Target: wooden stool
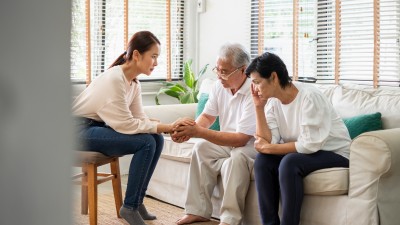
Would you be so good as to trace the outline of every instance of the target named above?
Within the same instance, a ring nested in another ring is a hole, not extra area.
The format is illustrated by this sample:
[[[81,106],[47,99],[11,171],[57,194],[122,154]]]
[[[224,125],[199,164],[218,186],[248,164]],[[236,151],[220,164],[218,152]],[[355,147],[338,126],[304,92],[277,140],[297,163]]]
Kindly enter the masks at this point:
[[[87,215],[88,213],[88,206],[89,208],[89,215],[90,225],[97,225],[97,191],[98,193],[97,185],[107,181],[112,180],[113,191],[117,215],[120,219],[119,210],[122,205],[122,196],[121,181],[119,165],[119,157],[109,157],[97,152],[85,151],[75,151],[75,166],[82,168],[82,173],[76,175],[72,177],[74,183],[82,186],[81,197],[81,213]],[[98,173],[96,168],[109,163],[110,165],[111,173]]]

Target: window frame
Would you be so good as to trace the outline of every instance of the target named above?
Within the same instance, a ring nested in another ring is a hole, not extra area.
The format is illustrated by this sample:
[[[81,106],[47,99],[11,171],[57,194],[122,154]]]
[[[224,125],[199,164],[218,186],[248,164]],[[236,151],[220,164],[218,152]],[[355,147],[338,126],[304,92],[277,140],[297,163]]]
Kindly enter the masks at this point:
[[[165,33],[167,40],[163,44],[166,51],[162,53],[166,59],[165,70],[166,68],[166,76],[162,77],[160,76],[147,78],[143,79],[140,75],[138,79],[142,82],[169,81],[179,80],[182,79],[182,72],[184,56],[187,55],[185,47],[185,38],[187,38],[185,31],[186,4],[184,0],[169,0],[164,2],[160,0],[159,4],[165,4],[166,10]],[[72,50],[71,51],[71,73],[70,78],[72,83],[77,84],[84,82],[84,83],[88,84],[99,74],[108,68],[108,66],[104,64],[100,72],[92,72],[94,56],[92,50],[93,40],[93,36],[91,29],[93,30],[93,26],[91,23],[93,19],[93,13],[91,8],[95,1],[95,0],[78,0],[78,4],[85,4],[85,33],[86,31],[85,40],[85,77],[83,80],[82,76],[74,79],[72,69],[74,61]],[[121,18],[123,33],[123,40],[117,40],[123,42],[124,49],[126,49],[126,45],[129,39],[128,29],[130,17],[129,14],[129,2],[134,0],[120,0],[123,5],[123,15]],[[173,37],[172,43],[179,48],[176,52],[179,55],[171,55],[171,40]],[[104,0],[96,0],[98,2],[103,2],[102,7],[108,1]],[[170,31],[172,26],[177,31]],[[152,31],[151,26],[148,30]],[[71,50],[73,47],[71,41]],[[158,4],[156,0],[154,4]],[[73,32],[71,29],[71,36]]]
[[[352,2],[344,0],[320,0],[322,1],[310,0],[315,3],[316,22],[316,32],[318,32],[313,40],[317,41],[317,47],[315,53],[316,62],[315,69],[316,73],[313,77],[319,83],[337,84],[346,83],[354,83],[372,86],[376,88],[380,86],[400,86],[400,3],[396,0],[357,0],[366,2],[371,5],[370,12],[370,18],[373,29],[367,38],[372,44],[368,46],[368,51],[373,55],[370,57],[365,57],[364,63],[371,63],[368,74],[359,78],[353,76],[349,77],[347,74],[351,73],[350,67],[354,70],[363,70],[362,63],[356,64],[352,64],[357,67],[346,66],[345,63],[350,63],[344,59],[351,57],[349,51],[345,51],[345,46],[342,44],[352,35],[342,28],[347,25],[354,26],[352,20],[347,17],[349,10],[343,12],[343,8]],[[265,34],[263,23],[264,18],[263,9],[268,0],[251,0],[251,53],[252,57],[256,56],[255,51],[259,55],[263,53],[264,43],[263,39]],[[293,80],[298,80],[299,60],[299,45],[298,41],[299,33],[299,2],[305,2],[298,0],[293,0],[293,66],[292,71],[288,68],[289,73],[292,73]],[[334,18],[334,21],[325,21],[333,24],[323,25],[324,21],[318,16],[324,16],[327,18]],[[384,37],[381,31],[385,31],[389,30],[388,20],[392,22],[390,26],[398,28],[391,32],[386,32]],[[328,4],[326,11],[321,10],[322,4]],[[383,49],[381,42],[386,40],[387,46]],[[389,71],[390,75],[381,74],[381,71]],[[362,51],[359,51],[360,58],[364,57]],[[326,32],[321,32],[321,28],[326,29]],[[329,71],[324,75],[324,69]],[[323,42],[327,40],[325,48]],[[393,52],[387,49],[396,49]],[[386,51],[384,56],[381,52]],[[385,2],[385,7],[381,5]],[[351,45],[348,49],[352,49]]]

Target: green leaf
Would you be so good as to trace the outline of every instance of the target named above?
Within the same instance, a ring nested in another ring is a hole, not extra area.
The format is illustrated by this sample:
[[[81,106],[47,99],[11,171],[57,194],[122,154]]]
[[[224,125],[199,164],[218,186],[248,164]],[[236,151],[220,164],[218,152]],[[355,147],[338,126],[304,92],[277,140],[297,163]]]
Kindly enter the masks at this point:
[[[207,64],[200,70],[197,80],[205,73],[209,65],[210,64]]]
[[[189,60],[185,62],[184,67],[184,74],[183,78],[184,82],[188,87],[192,89],[195,78],[194,79],[194,74],[191,67],[192,61],[193,60]]]
[[[197,98],[199,91],[194,91],[193,93],[194,99],[194,103],[198,103],[198,98]]]
[[[174,86],[176,84],[173,82],[168,82],[164,81],[163,84],[168,87],[170,86]]]
[[[155,97],[156,104],[159,105],[160,105],[158,96],[161,94],[165,94],[178,99],[179,100],[181,99],[179,98],[181,94],[178,92],[174,90],[171,90],[171,88],[174,88],[172,87],[170,88],[161,88],[158,92]]]
[[[181,96],[180,101],[183,104],[195,103],[195,99],[194,98],[193,93],[189,92],[191,93],[185,93],[185,94]]]
[[[161,87],[155,98],[156,104],[160,105],[158,97],[161,94],[165,94],[178,99],[182,104],[193,103],[197,103],[198,101],[197,97],[199,90],[199,78],[205,73],[207,69],[209,64],[207,64],[199,71],[197,79],[191,67],[192,65],[192,60],[190,59],[184,63],[183,73],[183,77],[182,81],[176,82],[170,82],[164,81],[163,83],[164,87]]]
[[[180,92],[186,93],[187,91],[188,93],[188,89],[182,85],[178,83],[177,84],[176,82],[175,87],[179,88]]]
[[[175,84],[174,86],[166,88],[169,90],[177,93],[185,93],[186,91],[186,89],[180,85],[179,84]]]

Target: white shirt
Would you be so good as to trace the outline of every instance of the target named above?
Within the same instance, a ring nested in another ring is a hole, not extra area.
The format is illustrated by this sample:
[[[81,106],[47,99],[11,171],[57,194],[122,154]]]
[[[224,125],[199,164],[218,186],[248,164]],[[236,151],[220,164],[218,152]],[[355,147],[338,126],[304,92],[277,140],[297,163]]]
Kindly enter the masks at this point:
[[[147,133],[156,133],[158,122],[150,121],[146,114],[144,113],[142,104],[140,83],[137,79],[136,83],[127,81],[122,69],[120,66],[116,66],[109,69],[100,75],[77,97],[73,103],[73,115],[88,118],[98,121],[102,121],[115,130],[115,131],[126,134]]]
[[[331,104],[322,92],[312,85],[303,83],[293,82],[293,83],[299,91],[295,99],[289,104],[282,104],[277,98],[271,98],[266,105],[266,112],[267,122],[273,136],[271,143],[280,143],[295,142],[296,152],[309,154],[321,150],[332,151],[349,159],[349,151],[351,140],[347,129],[343,121],[338,115]]]
[[[254,106],[252,98],[250,89],[251,85],[251,80],[247,78],[241,88],[233,95],[230,89],[224,88],[221,82],[217,81],[210,92],[209,99],[206,104],[203,113],[213,116],[219,116],[220,126],[220,130],[226,132],[236,132],[245,134],[253,136],[255,133],[256,123]]]

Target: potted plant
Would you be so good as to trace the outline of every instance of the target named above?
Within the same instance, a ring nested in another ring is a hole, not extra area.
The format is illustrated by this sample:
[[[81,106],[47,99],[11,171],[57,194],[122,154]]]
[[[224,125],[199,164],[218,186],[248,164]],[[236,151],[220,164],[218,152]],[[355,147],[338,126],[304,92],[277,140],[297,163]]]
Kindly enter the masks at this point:
[[[199,90],[199,85],[200,87],[199,81],[201,77],[207,69],[208,65],[207,63],[199,72],[196,77],[191,67],[192,62],[191,58],[184,63],[183,74],[183,80],[176,82],[163,82],[165,86],[160,88],[158,92],[155,97],[155,101],[157,105],[160,105],[158,96],[161,94],[165,94],[178,99],[181,104],[197,103],[198,101],[197,97]]]

